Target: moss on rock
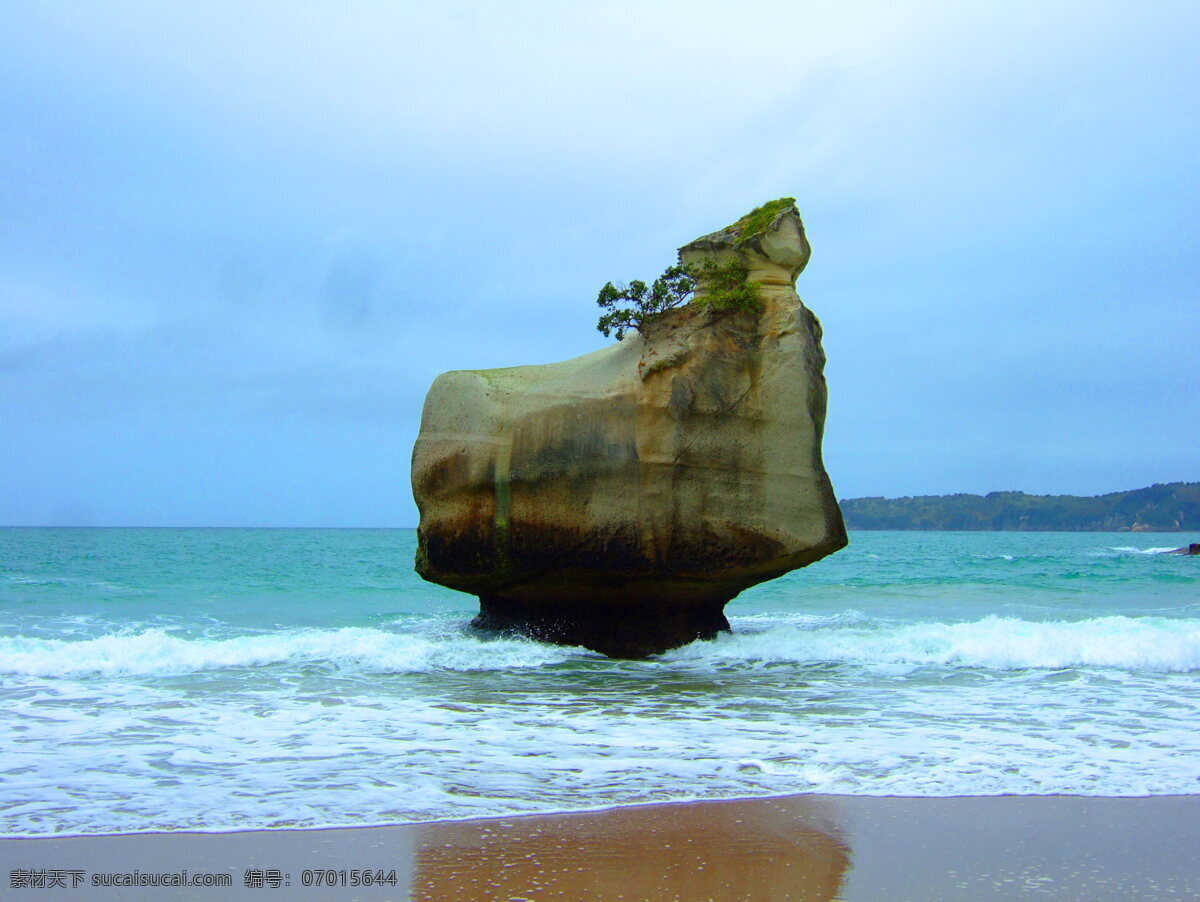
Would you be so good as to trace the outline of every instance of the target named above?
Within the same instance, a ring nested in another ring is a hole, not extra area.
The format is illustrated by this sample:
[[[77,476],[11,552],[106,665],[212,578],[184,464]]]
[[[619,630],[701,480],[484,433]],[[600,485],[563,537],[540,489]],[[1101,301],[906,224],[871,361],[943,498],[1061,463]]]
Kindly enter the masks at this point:
[[[743,244],[765,233],[778,214],[795,205],[795,197],[782,197],[763,204],[743,216],[724,230],[736,233],[736,244]]]

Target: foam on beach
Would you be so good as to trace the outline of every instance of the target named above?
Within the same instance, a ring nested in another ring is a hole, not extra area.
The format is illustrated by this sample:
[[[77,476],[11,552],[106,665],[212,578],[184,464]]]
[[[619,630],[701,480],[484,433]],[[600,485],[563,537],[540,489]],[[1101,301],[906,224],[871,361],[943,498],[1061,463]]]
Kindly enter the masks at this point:
[[[690,645],[649,661],[613,661],[579,649],[474,635],[453,619],[429,618],[416,625],[187,638],[151,628],[81,640],[0,639],[0,668],[10,689],[9,731],[0,736],[0,757],[9,786],[8,830],[18,834],[55,833],[67,809],[75,829],[101,831],[331,825],[344,823],[352,801],[354,823],[381,823],[557,810],[669,799],[766,795],[793,792],[931,796],[1017,794],[1135,795],[1200,791],[1200,700],[1187,690],[1200,663],[1200,620],[1116,616],[1044,622],[990,616],[967,622],[895,623],[848,610],[835,614],[734,617],[734,634]]]

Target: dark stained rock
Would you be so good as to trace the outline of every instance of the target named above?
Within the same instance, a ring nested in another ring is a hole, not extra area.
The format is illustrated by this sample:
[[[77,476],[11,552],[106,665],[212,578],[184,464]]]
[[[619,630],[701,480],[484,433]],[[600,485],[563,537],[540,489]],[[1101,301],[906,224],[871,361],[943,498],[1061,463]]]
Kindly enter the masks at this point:
[[[745,221],[680,249],[684,263],[739,256],[762,287],[763,312],[718,312],[695,303],[670,311],[643,331],[592,354],[550,365],[444,373],[429,390],[413,457],[412,488],[421,514],[417,570],[430,581],[480,596],[480,628],[517,631],[544,641],[583,645],[616,657],[645,656],[729,629],[722,608],[738,592],[821,558],[847,544],[844,525],[820,455],[826,398],[820,325],[795,294],[794,281],[810,254],[798,214],[789,201],[746,233]]]

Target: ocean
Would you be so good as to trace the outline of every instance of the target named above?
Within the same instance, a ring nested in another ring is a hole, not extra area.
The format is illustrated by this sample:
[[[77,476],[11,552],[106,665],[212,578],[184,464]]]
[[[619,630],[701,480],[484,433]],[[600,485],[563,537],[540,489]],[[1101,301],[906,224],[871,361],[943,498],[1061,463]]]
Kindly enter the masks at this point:
[[[850,547],[819,563],[743,593],[726,608],[734,632],[644,661],[614,661],[581,649],[473,634],[467,627],[476,599],[423,582],[413,571],[414,530],[192,529],[40,529],[0,528],[0,834],[9,836],[364,825],[597,808],[641,802],[804,793],[925,796],[1031,794],[1127,796],[1200,793],[1200,559],[1159,553],[1195,539],[1183,534],[852,532]]]

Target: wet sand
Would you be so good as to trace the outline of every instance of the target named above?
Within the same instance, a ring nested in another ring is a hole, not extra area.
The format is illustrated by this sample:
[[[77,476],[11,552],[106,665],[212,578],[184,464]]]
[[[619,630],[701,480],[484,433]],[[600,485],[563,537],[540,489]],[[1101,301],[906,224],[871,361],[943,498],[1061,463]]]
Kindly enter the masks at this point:
[[[594,812],[336,830],[286,830],[217,834],[180,833],[0,840],[0,867],[5,899],[121,900],[470,900],[474,899],[823,900],[898,902],[905,900],[1159,900],[1200,898],[1200,795],[1122,799],[1048,796],[928,799],[827,796],[794,796],[769,799],[637,806]],[[221,875],[231,886],[98,886],[95,879],[109,873],[178,874],[186,868],[189,880],[201,872]],[[13,877],[61,881],[57,889],[14,887]],[[385,885],[351,886],[356,879],[384,877]]]

